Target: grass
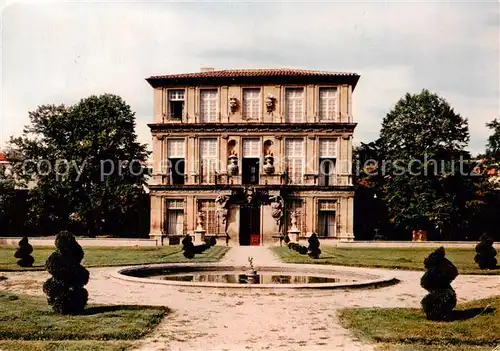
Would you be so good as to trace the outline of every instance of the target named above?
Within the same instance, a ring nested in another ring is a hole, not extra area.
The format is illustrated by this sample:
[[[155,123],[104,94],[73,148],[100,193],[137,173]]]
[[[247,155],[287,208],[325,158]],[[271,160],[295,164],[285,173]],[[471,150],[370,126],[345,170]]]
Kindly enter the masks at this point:
[[[98,351],[121,351],[129,349],[133,346],[133,342],[115,341],[40,341],[7,340],[0,340],[0,350],[4,351],[17,351],[21,350],[26,351]]]
[[[121,350],[130,346],[130,340],[137,340],[153,329],[168,311],[165,307],[143,306],[126,306],[122,305],[110,306],[88,305],[83,315],[69,316],[55,314],[49,306],[44,298],[0,292],[0,349],[45,350]]]
[[[82,264],[87,267],[116,266],[161,263],[188,262],[216,262],[222,258],[229,248],[224,246],[215,246],[196,256],[192,260],[187,259],[182,255],[181,246],[175,246],[143,247],[90,247],[84,248],[85,254]],[[48,247],[35,247],[32,255],[35,260],[34,267],[26,269],[18,266],[14,257],[15,246],[0,246],[0,271],[40,270],[44,269],[44,264],[47,258],[54,250],[54,248]]]
[[[455,311],[453,321],[447,322],[438,322],[428,321],[421,309],[409,308],[353,308],[341,310],[339,317],[342,324],[347,328],[352,329],[358,337],[381,343],[379,346],[379,350],[467,350],[482,349],[487,347],[491,349],[500,344],[500,296],[474,301],[459,305]]]
[[[384,268],[410,270],[424,270],[423,261],[434,249],[430,248],[338,248],[331,246],[321,247],[322,252],[319,259],[312,259],[307,255],[301,255],[295,251],[291,250],[286,247],[273,247],[272,249],[285,263],[311,263],[350,266]],[[473,249],[449,248],[445,250],[447,258],[455,264],[461,274],[485,274],[489,275],[500,274],[500,268],[493,270],[480,270],[474,261],[475,251]]]

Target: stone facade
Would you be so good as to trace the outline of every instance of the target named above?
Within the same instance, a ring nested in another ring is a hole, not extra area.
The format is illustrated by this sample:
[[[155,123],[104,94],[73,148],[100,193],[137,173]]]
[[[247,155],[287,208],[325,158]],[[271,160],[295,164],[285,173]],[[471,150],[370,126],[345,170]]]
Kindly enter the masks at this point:
[[[315,232],[325,240],[353,241],[352,139],[355,126],[352,116],[352,93],[359,78],[357,74],[281,69],[264,70],[206,70],[199,73],[159,76],[146,78],[154,90],[154,123],[149,125],[153,138],[153,175],[150,183],[151,205],[151,238],[160,238],[166,243],[177,243],[179,238],[187,234],[193,235],[201,221],[206,236],[215,236],[231,245],[269,245],[277,242],[291,227],[291,218],[296,214],[299,237],[306,237]]]

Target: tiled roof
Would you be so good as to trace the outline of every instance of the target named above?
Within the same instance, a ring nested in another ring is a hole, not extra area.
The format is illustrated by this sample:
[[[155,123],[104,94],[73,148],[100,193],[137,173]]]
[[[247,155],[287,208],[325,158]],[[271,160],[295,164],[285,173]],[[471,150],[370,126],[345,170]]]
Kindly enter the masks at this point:
[[[274,68],[270,69],[238,69],[218,70],[189,73],[176,74],[152,76],[146,80],[165,79],[201,78],[215,78],[238,77],[245,77],[272,76],[281,77],[285,76],[298,77],[302,77],[321,76],[326,77],[351,76],[355,77],[360,76],[356,73],[342,72],[334,72],[314,70],[295,69],[285,68]]]
[[[7,161],[7,159],[6,155],[0,152],[0,162],[5,161]]]

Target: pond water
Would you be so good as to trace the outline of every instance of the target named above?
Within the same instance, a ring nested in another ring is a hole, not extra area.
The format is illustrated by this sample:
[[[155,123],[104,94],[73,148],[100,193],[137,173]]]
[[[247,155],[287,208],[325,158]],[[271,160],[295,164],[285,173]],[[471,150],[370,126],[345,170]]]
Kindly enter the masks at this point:
[[[304,273],[264,272],[260,272],[254,276],[247,273],[249,272],[237,272],[233,271],[221,272],[220,271],[210,272],[189,272],[153,275],[146,276],[147,278],[154,279],[159,279],[173,281],[196,282],[222,283],[243,284],[309,284],[332,283],[355,281],[348,279],[341,279],[337,277],[317,275],[304,275]]]

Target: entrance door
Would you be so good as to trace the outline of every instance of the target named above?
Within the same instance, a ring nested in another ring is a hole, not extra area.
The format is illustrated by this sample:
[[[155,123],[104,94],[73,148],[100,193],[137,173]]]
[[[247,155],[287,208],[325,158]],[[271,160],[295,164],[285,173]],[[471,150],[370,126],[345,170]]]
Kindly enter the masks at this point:
[[[246,245],[259,246],[260,244],[260,207],[253,207],[242,206],[240,209],[240,219],[239,238],[239,242],[242,246]]]

